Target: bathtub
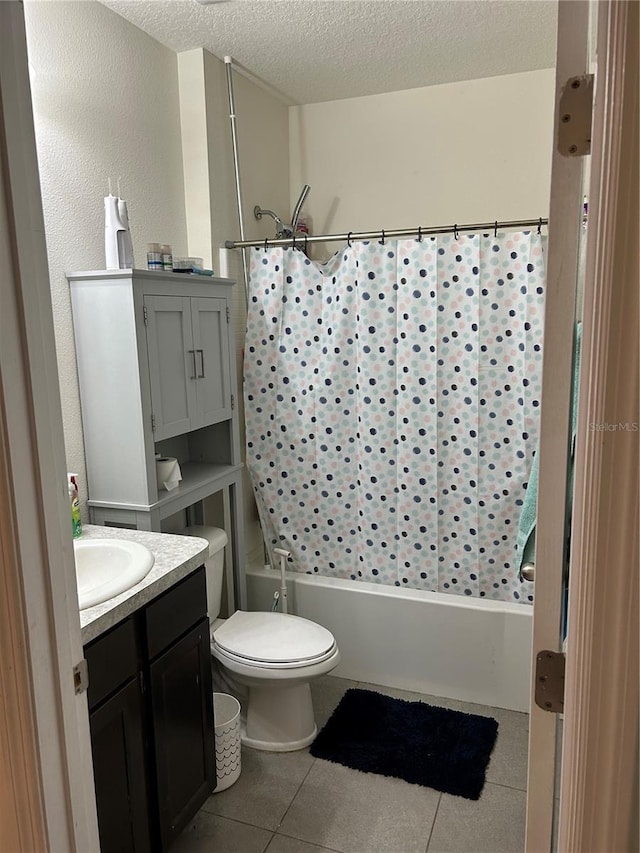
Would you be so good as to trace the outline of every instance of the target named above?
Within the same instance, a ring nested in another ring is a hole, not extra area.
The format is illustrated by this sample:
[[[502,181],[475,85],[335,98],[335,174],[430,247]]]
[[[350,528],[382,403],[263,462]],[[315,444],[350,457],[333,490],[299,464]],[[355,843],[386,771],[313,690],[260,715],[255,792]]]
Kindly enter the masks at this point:
[[[423,591],[287,572],[289,612],[322,624],[334,634],[341,653],[341,662],[332,674],[344,678],[513,710],[529,711],[532,629],[532,607],[523,605]],[[249,610],[271,610],[273,592],[281,586],[279,571],[261,568],[249,568],[246,573]]]

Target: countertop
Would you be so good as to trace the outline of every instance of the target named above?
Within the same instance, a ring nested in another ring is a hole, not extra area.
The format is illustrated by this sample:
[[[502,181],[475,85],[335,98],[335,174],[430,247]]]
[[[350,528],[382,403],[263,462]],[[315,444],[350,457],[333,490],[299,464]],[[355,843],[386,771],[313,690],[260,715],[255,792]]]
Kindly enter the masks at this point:
[[[146,546],[154,554],[154,565],[143,580],[128,590],[102,603],[80,611],[81,633],[83,645],[96,638],[201,566],[207,556],[208,542],[201,538],[87,524],[83,526],[83,532],[79,540],[112,538],[138,542]]]

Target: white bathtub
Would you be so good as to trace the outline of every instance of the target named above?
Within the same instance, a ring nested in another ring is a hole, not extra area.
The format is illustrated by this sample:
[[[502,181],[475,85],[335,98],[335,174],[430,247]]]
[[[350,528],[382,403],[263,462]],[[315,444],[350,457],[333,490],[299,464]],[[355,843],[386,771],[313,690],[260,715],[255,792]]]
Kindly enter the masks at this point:
[[[529,706],[532,629],[532,610],[530,606],[414,590],[294,573],[287,573],[289,612],[312,620],[327,627],[337,639],[342,661],[332,674],[340,677],[513,710],[527,711]],[[246,572],[249,610],[270,610],[274,591],[281,585],[278,570],[250,569]]]

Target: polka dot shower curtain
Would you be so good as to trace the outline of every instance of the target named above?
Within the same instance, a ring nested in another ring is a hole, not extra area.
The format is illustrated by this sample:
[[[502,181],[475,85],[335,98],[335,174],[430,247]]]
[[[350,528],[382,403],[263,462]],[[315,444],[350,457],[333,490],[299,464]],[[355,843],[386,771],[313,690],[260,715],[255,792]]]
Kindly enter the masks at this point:
[[[532,585],[518,579],[514,558],[518,519],[538,434],[545,275],[541,235],[522,233],[448,236],[388,242],[358,242],[336,253],[327,263],[318,266],[297,249],[253,248],[245,359],[247,458],[267,542],[290,549],[296,571],[405,587],[522,602],[532,600]]]

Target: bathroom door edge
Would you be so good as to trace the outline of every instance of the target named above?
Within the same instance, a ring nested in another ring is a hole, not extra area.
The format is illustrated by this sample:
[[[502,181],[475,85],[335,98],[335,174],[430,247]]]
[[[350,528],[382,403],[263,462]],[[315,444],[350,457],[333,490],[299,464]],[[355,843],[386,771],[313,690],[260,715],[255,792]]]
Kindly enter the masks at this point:
[[[598,2],[597,61],[590,170],[588,239],[585,277],[580,387],[577,425],[569,591],[569,611],[560,791],[554,789],[556,716],[531,705],[526,852],[535,853],[638,849],[638,422],[638,6],[637,2]],[[560,2],[558,65],[566,52],[580,51],[575,16],[582,3]],[[533,660],[540,648],[559,648],[558,598],[553,599],[551,613],[541,613],[544,630],[534,637]],[[537,588],[543,563],[536,566],[536,601],[547,603],[549,590],[561,591],[560,575],[548,577],[546,590]],[[558,246],[562,258],[573,235],[564,229],[565,244]],[[552,196],[567,189],[552,179]],[[553,503],[553,493],[548,490],[538,500]],[[557,808],[556,833],[552,831],[554,804]],[[611,422],[613,431],[597,428]],[[540,488],[544,481],[541,456]]]
[[[13,763],[3,763],[0,779],[3,795],[0,843],[1,849],[82,851],[88,853],[99,849],[86,694],[75,692],[73,668],[83,658],[66,479],[66,464],[48,268],[29,80],[23,4],[19,2],[0,3],[0,218],[0,427],[5,466],[0,471],[0,539],[3,551],[0,566],[0,605],[2,628],[2,685],[12,689],[0,698],[4,724],[0,744],[3,760],[8,752]],[[4,832],[13,833],[5,847]]]
[[[639,195],[638,132],[639,3],[606,1],[598,5],[598,85],[595,102],[589,216],[591,233],[587,246],[582,347],[582,366],[576,442],[576,469],[569,587],[570,629],[565,680],[565,708],[559,808],[558,851],[638,850],[638,763],[639,647],[638,537],[639,439]],[[614,430],[597,428],[600,424],[614,426]]]

